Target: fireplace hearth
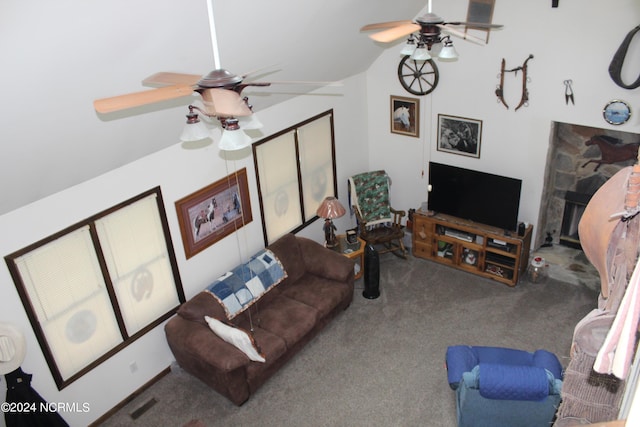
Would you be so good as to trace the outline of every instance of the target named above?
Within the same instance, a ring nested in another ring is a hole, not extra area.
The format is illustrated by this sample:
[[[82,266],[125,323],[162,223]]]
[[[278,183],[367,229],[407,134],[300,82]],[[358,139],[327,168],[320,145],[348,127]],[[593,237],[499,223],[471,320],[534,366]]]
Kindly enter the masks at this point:
[[[567,191],[565,195],[565,204],[559,238],[559,243],[562,245],[577,249],[581,249],[578,227],[581,218],[592,195],[580,193],[572,191]]]

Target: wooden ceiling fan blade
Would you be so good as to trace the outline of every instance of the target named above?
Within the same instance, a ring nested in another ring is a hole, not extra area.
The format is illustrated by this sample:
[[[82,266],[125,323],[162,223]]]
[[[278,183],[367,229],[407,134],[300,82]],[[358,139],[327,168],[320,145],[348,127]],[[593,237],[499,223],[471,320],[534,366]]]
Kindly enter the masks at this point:
[[[443,25],[445,25],[464,26],[478,28],[487,29],[499,29],[504,27],[503,25],[499,24],[480,23],[474,22],[462,22],[456,21],[458,22],[447,22]]]
[[[341,81],[298,81],[290,80],[288,81],[270,81],[269,84],[272,85],[277,85],[281,84],[286,85],[307,85],[324,86],[341,87],[345,84]],[[252,86],[264,86],[261,84],[247,84],[247,86],[251,85]]]
[[[368,31],[376,30],[385,29],[396,27],[402,25],[410,24],[413,22],[410,20],[400,20],[398,21],[392,21],[377,23],[370,24],[363,26],[360,30],[361,32]]]
[[[379,32],[373,34],[368,36],[375,41],[386,43],[391,42],[415,32],[420,30],[421,26],[412,22],[398,26]]]
[[[208,114],[212,116],[221,117],[238,117],[249,116],[253,113],[240,94],[233,90],[218,88],[209,88],[201,91],[201,95]]]
[[[174,99],[190,95],[194,92],[190,85],[175,85],[166,87],[123,95],[107,98],[99,99],[94,101],[94,107],[97,112],[104,114],[163,101]]]
[[[281,70],[274,69],[280,65],[278,64],[273,64],[269,66],[264,66],[250,71],[242,74],[243,79],[247,79],[248,77],[267,70],[272,69],[274,70],[268,73],[270,74],[274,72],[281,71]]]
[[[443,25],[439,25],[440,28],[444,31],[463,39],[467,40],[484,45],[486,41],[480,38],[456,29]]]
[[[146,78],[142,81],[143,85],[159,87],[163,86],[184,85],[195,86],[202,77],[201,75],[166,72],[158,72]]]

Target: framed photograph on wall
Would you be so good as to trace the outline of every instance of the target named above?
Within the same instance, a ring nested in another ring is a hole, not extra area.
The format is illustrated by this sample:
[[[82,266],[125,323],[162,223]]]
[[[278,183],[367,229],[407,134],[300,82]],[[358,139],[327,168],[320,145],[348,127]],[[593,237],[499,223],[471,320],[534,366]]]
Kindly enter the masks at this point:
[[[482,121],[478,120],[460,117],[438,114],[437,150],[440,151],[463,155],[478,158],[480,157],[480,151],[482,127]]]
[[[419,137],[419,99],[391,95],[390,100],[390,127],[391,133],[395,133],[415,137]]]
[[[186,258],[188,259],[240,228],[252,221],[252,217],[246,167],[209,185],[175,202]]]

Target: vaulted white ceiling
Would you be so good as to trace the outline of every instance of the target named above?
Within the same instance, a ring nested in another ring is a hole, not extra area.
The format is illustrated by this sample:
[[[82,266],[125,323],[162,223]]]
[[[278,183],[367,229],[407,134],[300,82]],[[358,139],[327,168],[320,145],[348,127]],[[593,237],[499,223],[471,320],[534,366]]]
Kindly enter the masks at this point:
[[[0,51],[2,66],[0,73],[1,131],[0,180],[2,187],[0,215],[176,143],[189,99],[177,100],[108,115],[98,115],[91,104],[94,99],[142,90],[141,79],[161,70],[204,75],[214,68],[206,0],[76,0],[38,1],[4,0],[0,3]],[[300,1],[296,0],[213,0],[215,20],[221,67],[237,74],[263,69],[256,75],[267,81],[287,80],[324,81],[340,80],[366,70],[384,49],[358,31],[366,23],[413,18],[426,8],[426,0],[383,1],[345,0]],[[251,90],[251,102],[257,111],[316,87],[275,86]]]

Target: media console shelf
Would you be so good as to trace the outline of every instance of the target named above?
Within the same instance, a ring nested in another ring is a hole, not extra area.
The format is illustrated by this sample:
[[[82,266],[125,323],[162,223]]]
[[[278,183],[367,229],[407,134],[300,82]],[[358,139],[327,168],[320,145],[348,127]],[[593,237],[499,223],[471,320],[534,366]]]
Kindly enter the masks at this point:
[[[442,214],[428,215],[417,210],[413,217],[412,247],[414,256],[431,260],[501,282],[510,286],[515,286],[527,267],[530,249],[532,230],[531,224],[526,228],[523,236],[518,236],[515,231],[510,235],[501,229],[473,222]]]

